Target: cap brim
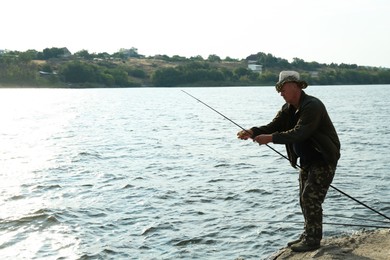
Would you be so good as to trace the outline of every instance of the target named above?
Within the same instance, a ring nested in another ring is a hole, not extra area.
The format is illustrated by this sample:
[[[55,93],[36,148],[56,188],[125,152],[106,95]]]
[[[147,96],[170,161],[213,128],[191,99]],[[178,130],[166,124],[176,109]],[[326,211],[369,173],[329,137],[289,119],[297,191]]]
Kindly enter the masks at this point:
[[[299,86],[303,89],[307,88],[308,85],[306,81],[289,80],[282,80],[284,81],[277,82],[275,86],[276,89],[279,93],[281,90],[281,89],[285,83],[291,82],[295,82],[301,85]]]

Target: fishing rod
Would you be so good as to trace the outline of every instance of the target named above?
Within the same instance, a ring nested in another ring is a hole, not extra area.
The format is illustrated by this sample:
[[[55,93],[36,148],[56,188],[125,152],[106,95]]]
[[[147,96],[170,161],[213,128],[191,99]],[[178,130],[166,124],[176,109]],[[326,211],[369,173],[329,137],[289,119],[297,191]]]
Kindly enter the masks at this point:
[[[238,124],[231,119],[226,116],[209,105],[194,96],[183,90],[181,90],[181,91],[199,102],[209,108],[223,117],[244,131],[250,134],[251,135],[249,131]],[[359,204],[389,220],[390,220],[390,217],[389,217],[378,211],[369,206],[355,198],[349,195],[341,190],[337,188],[333,185],[330,185],[330,187],[342,194],[353,200]],[[290,159],[272,147],[267,144],[265,145],[282,157],[289,161],[290,161]],[[299,164],[295,165],[302,170],[304,170]]]
[[[251,135],[251,133],[246,129],[229,118],[212,107],[202,101],[194,96],[183,90],[180,90],[183,92],[196,100],[209,108],[223,117],[234,124],[235,125],[244,131]],[[265,145],[281,156],[288,160],[289,160],[286,156],[282,154],[278,151],[272,147],[267,144]]]

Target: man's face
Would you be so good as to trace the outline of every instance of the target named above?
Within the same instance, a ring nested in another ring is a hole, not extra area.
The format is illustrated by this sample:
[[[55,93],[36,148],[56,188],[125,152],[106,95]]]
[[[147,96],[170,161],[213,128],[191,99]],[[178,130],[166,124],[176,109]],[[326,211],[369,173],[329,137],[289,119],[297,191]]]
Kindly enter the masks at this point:
[[[284,84],[281,89],[280,94],[285,100],[287,103],[292,104],[296,104],[298,101],[299,103],[299,94],[301,89],[299,87],[297,83],[293,82],[288,82]]]

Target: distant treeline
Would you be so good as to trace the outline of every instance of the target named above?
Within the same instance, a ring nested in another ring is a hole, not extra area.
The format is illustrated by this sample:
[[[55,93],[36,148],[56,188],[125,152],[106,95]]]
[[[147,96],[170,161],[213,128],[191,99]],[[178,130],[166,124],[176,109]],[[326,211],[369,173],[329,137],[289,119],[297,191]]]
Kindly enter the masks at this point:
[[[90,53],[84,50],[71,54],[67,48],[46,48],[42,52],[31,50],[25,52],[13,51],[0,51],[0,85],[4,86],[33,87],[140,87],[144,86],[159,87],[191,86],[272,85],[277,81],[279,72],[283,70],[295,70],[300,72],[302,77],[311,85],[360,84],[390,84],[390,69],[383,68],[359,66],[355,64],[322,64],[315,62],[307,62],[295,57],[292,62],[260,52],[241,60],[230,58],[222,59],[216,55],[211,55],[206,59],[200,56],[188,58],[175,55],[171,57],[164,55],[158,55],[149,57],[139,54],[137,48],[123,49],[114,54],[102,53]],[[261,72],[251,70],[248,66],[248,62],[262,66]]]

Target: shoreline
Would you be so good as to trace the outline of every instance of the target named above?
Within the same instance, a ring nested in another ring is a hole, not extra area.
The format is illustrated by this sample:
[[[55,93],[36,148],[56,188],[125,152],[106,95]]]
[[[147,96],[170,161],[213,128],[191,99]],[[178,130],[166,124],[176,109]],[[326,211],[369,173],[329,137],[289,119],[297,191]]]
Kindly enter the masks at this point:
[[[351,235],[346,235],[326,238],[321,241],[321,246],[319,249],[309,252],[298,253],[294,252],[288,247],[283,248],[269,257],[268,260],[277,260],[288,259],[292,260],[309,259],[313,259],[313,258],[325,260],[338,259],[348,260],[365,259],[385,260],[390,259],[390,229],[384,228],[386,229],[366,230],[356,232]]]

